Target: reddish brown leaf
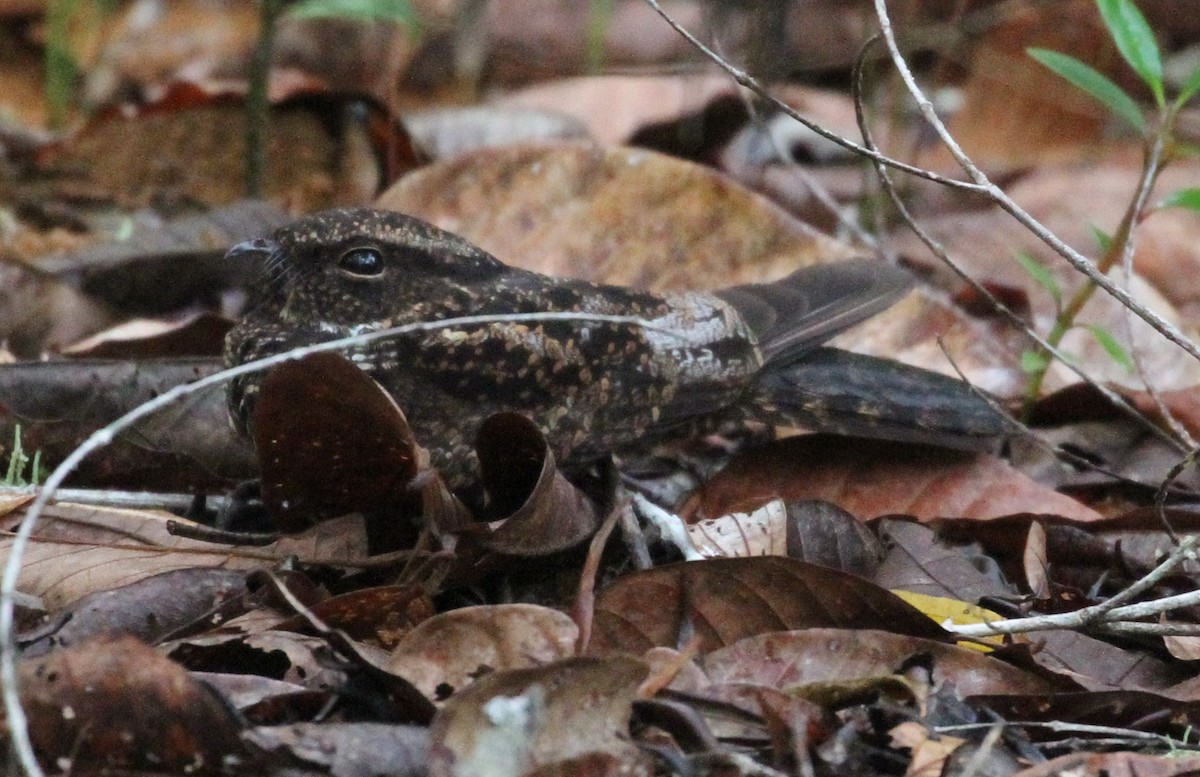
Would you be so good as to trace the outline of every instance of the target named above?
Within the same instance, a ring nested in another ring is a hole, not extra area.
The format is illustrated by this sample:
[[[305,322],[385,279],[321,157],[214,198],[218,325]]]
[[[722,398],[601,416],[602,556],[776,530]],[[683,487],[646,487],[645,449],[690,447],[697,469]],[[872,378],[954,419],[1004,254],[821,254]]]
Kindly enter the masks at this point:
[[[1032,164],[1079,153],[1093,153],[1109,118],[1101,105],[1027,56],[1026,49],[1033,46],[1053,49],[1079,57],[1115,75],[1119,61],[1091,0],[1071,0],[1050,6],[1027,6],[1018,13],[1005,15],[986,32],[975,53],[964,89],[965,107],[956,113],[952,126],[956,137],[979,164],[1006,165]]]
[[[328,518],[353,512],[397,512],[415,499],[407,487],[419,470],[419,453],[406,421],[390,396],[345,357],[331,353],[319,353],[272,369],[262,387],[254,413],[253,438],[261,467],[263,503],[281,530],[294,532]],[[394,515],[388,516],[396,525],[402,522]]]
[[[745,559],[717,559],[673,564],[623,576],[598,596],[589,654],[600,655],[614,651],[640,653],[654,646],[677,646],[683,634],[695,633],[700,640],[700,651],[710,651],[752,635],[813,627],[876,628],[935,639],[945,639],[945,633],[931,620],[889,592],[853,575],[789,559],[769,556]]]
[[[20,668],[22,702],[30,721],[30,736],[44,768],[60,769],[67,763],[86,772],[108,768],[215,774],[224,773],[228,763],[246,760],[247,753],[239,738],[241,726],[228,709],[204,685],[190,678],[184,669],[131,637],[108,642],[90,642],[38,659],[23,661]]]
[[[812,231],[766,200],[706,168],[647,151],[599,148],[591,145],[563,143],[519,146],[473,153],[423,168],[405,177],[378,199],[377,206],[413,214],[465,237],[506,262],[544,273],[654,289],[693,288],[778,278],[802,266],[847,255],[849,251]]]
[[[390,645],[418,624],[434,614],[433,604],[419,586],[412,584],[403,586],[385,586],[355,590],[309,605],[309,611],[328,627],[342,630],[353,639],[380,641]],[[273,627],[279,630],[307,631],[307,621],[297,614]]]
[[[73,169],[77,173],[56,194],[115,199],[126,205],[141,205],[160,198],[181,198],[213,205],[229,203],[244,196],[245,137],[242,98],[232,94],[220,95],[197,105],[194,87],[186,97],[169,94],[161,108],[154,107],[132,118],[112,113],[90,123],[54,153],[44,155],[47,169]],[[367,203],[389,179],[387,147],[374,148],[370,118],[383,109],[367,101],[368,110],[360,115],[349,109],[354,100],[341,96],[309,93],[274,106],[267,141],[266,195],[300,210]]]
[[[787,500],[821,499],[832,502],[862,519],[890,513],[908,513],[923,519],[950,516],[986,518],[1019,512],[1052,512],[1082,521],[1099,519],[1099,515],[1076,501],[1040,485],[997,458],[896,443],[814,435],[783,440],[745,452],[702,489],[698,508],[701,515],[718,515],[755,505],[775,496]]]
[[[500,106],[521,106],[566,114],[585,124],[595,140],[606,145],[626,144],[638,130],[648,125],[666,123],[700,111],[715,98],[736,96],[736,86],[723,76],[690,74],[686,76],[597,76],[572,78],[542,82],[500,97]],[[596,111],[596,105],[610,106],[608,110]]]
[[[855,630],[812,628],[807,630],[764,634],[747,638],[705,656],[704,667],[713,684],[745,683],[789,689],[807,685],[847,683],[894,674],[911,658],[918,655],[927,657],[937,685],[952,684],[955,692],[961,697],[983,694],[1038,694],[1050,692],[1051,686],[1045,680],[975,650],[917,637],[866,629]]]
[[[547,555],[579,544],[592,535],[598,526],[598,518],[590,501],[563,476],[556,466],[554,457],[544,436],[532,421],[518,413],[498,413],[486,419],[479,429],[476,444],[483,481],[491,499],[490,508],[505,519],[484,542],[492,551],[521,556]]]

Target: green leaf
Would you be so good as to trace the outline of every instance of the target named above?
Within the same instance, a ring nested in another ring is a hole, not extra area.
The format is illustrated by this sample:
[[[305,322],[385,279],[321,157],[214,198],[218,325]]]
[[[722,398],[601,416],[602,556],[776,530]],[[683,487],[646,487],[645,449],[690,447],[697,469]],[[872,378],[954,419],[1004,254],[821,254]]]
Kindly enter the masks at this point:
[[[289,9],[289,13],[296,17],[327,17],[350,18],[368,21],[380,20],[396,22],[414,27],[419,20],[409,0],[300,0]]]
[[[1200,144],[1190,143],[1182,140],[1178,140],[1174,149],[1176,155],[1183,157],[1200,157]]]
[[[1112,242],[1112,236],[1100,228],[1093,224],[1089,224],[1092,235],[1097,244],[1100,253],[1106,252],[1110,249]]]
[[[1097,4],[1106,25],[1124,59],[1151,89],[1159,106],[1164,106],[1163,70],[1159,48],[1149,25],[1132,0],[1097,0]]]
[[[1200,212],[1200,188],[1194,187],[1189,187],[1173,192],[1163,199],[1157,206],[1159,209],[1170,208],[1180,208]]]
[[[1113,360],[1123,367],[1127,372],[1132,373],[1134,369],[1134,364],[1130,355],[1123,346],[1113,336],[1108,330],[1097,325],[1084,325],[1097,341]]]
[[[1020,251],[1015,254],[1017,260],[1034,281],[1051,295],[1057,307],[1061,306],[1062,293],[1061,288],[1053,274],[1049,271],[1026,251]]]
[[[1200,67],[1197,67],[1189,76],[1184,83],[1176,100],[1176,106],[1182,106],[1200,91]]]
[[[1049,367],[1049,359],[1039,350],[1026,350],[1021,353],[1020,363],[1020,367],[1023,372],[1027,374],[1034,374],[1043,372]]]
[[[1127,122],[1141,134],[1145,134],[1145,120],[1141,110],[1131,98],[1113,82],[1097,71],[1074,57],[1046,49],[1030,48],[1026,52],[1037,61],[1108,107],[1113,113]]]

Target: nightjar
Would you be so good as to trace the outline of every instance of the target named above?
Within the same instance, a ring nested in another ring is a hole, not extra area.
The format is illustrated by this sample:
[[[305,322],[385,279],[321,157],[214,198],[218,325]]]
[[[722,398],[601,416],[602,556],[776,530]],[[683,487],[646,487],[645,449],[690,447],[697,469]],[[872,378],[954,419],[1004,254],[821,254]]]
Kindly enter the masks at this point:
[[[231,250],[230,258],[263,260],[274,279],[261,289],[261,298],[227,336],[226,358],[232,366],[303,345],[406,324],[473,315],[554,312],[579,313],[579,320],[459,325],[377,341],[350,351],[348,357],[388,391],[404,411],[415,434],[454,489],[472,482],[474,467],[473,445],[480,423],[492,413],[517,410],[542,428],[558,461],[570,467],[607,454],[710,430],[727,421],[748,420],[879,438],[921,442],[968,449],[992,448],[1004,429],[1001,417],[963,382],[899,363],[820,346],[828,338],[886,308],[910,290],[911,278],[901,269],[867,259],[806,267],[773,283],[736,286],[719,291],[662,294],[546,276],[508,266],[464,239],[405,214],[367,209],[342,209],[315,214]],[[228,397],[232,421],[243,434],[249,428],[262,372],[233,380]],[[637,317],[650,325],[591,320],[589,315]]]

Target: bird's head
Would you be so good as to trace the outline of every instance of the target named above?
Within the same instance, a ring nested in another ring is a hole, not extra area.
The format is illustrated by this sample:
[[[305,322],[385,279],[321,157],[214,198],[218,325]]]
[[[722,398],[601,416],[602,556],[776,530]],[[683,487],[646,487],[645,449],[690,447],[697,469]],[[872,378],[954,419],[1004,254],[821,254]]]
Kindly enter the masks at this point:
[[[234,246],[226,257],[232,261],[259,261],[265,265],[265,281],[281,302],[280,315],[282,319],[342,327],[380,324],[397,325],[430,317],[430,311],[467,311],[473,296],[473,287],[507,271],[506,265],[464,239],[416,218],[395,212],[369,209],[338,209],[312,214],[276,231],[272,237],[253,240]]]

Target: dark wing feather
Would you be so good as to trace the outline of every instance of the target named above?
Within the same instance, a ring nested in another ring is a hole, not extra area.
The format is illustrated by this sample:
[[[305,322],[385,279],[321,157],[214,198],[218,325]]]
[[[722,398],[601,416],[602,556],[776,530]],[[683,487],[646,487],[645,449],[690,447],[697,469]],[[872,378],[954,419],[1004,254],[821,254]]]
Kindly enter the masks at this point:
[[[911,289],[914,280],[909,273],[897,267],[870,259],[856,259],[848,261],[805,267],[775,282],[734,286],[715,293],[734,307],[755,335],[766,362],[791,362],[830,338],[891,306]]]

